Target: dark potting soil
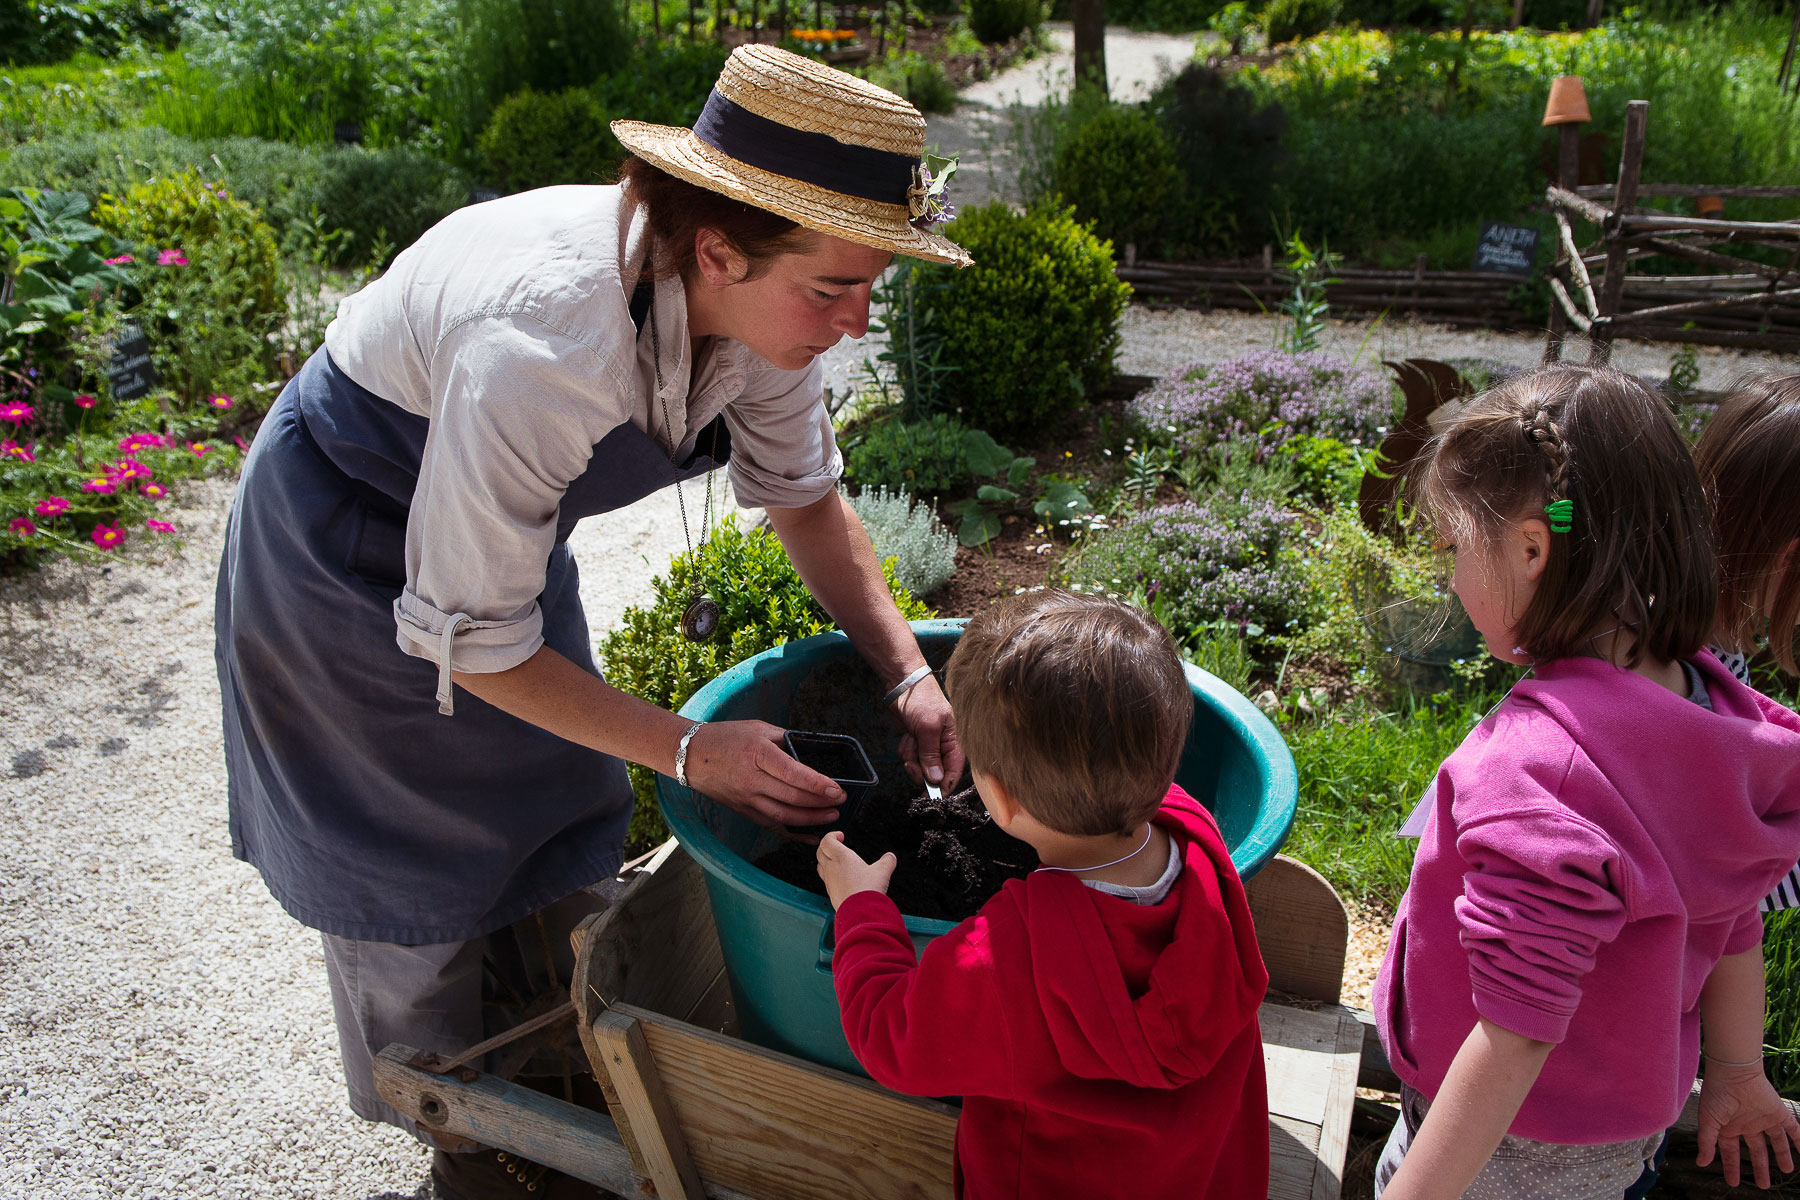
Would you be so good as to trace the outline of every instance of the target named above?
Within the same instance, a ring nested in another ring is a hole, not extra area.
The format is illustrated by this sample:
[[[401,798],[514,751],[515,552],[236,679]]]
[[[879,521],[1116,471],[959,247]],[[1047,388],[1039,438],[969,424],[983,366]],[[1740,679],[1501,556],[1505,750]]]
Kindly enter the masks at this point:
[[[990,820],[973,786],[936,801],[924,794],[900,803],[874,795],[861,802],[842,826],[847,844],[868,862],[892,851],[900,861],[890,884],[889,894],[903,914],[958,922],[974,914],[1008,879],[1021,878],[1039,864],[1032,847],[1006,834]],[[816,869],[816,847],[802,842],[785,842],[755,863],[759,868],[795,886],[822,896],[827,893]]]

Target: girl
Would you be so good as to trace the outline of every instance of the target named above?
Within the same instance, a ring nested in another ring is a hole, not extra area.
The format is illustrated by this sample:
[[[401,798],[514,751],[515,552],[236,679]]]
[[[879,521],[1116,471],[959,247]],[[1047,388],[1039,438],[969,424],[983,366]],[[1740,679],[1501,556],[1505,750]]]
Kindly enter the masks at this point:
[[[1793,569],[1796,544],[1800,544],[1800,375],[1766,375],[1741,382],[1725,400],[1699,441],[1695,456],[1702,483],[1713,498],[1714,526],[1720,573],[1719,600],[1712,647],[1737,678],[1748,683],[1747,653],[1758,636],[1767,634],[1771,654],[1785,671],[1796,674],[1796,634],[1800,634],[1800,571]],[[1800,868],[1791,870],[1762,904],[1764,912],[1800,906]]]
[[[1785,1171],[1800,1130],[1761,1075],[1762,998],[1757,901],[1800,854],[1800,719],[1737,682],[1712,655],[1698,655],[1712,624],[1716,581],[1703,491],[1669,409],[1637,380],[1609,371],[1558,366],[1514,378],[1478,398],[1429,446],[1413,482],[1422,508],[1455,552],[1453,589],[1496,657],[1534,669],[1440,768],[1412,876],[1375,989],[1380,1038],[1404,1086],[1401,1119],[1377,1168],[1376,1187],[1385,1198],[1541,1196],[1619,1200],[1647,1189],[1663,1131],[1675,1121],[1697,1072],[1703,1018],[1709,1062],[1702,1149],[1721,1138],[1733,1183],[1740,1136],[1765,1187],[1770,1147]]]

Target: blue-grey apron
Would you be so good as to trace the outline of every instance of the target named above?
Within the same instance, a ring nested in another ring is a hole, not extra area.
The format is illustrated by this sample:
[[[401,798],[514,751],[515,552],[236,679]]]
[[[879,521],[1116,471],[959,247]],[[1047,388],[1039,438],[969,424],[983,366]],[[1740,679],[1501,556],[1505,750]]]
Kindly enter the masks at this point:
[[[359,387],[320,349],[288,384],[267,416],[247,457],[228,528],[217,589],[216,653],[221,683],[233,853],[258,868],[275,898],[302,924],[345,938],[413,944],[464,940],[493,932],[617,869],[633,798],[623,761],[569,742],[460,691],[452,717],[438,713],[436,664],[400,651],[392,605],[405,583],[405,528],[429,421]],[[579,519],[613,510],[726,462],[730,439],[720,418],[695,438],[696,449],[677,464],[650,436],[627,423],[603,438],[563,499],[541,597],[544,643],[598,676],[567,537]]]

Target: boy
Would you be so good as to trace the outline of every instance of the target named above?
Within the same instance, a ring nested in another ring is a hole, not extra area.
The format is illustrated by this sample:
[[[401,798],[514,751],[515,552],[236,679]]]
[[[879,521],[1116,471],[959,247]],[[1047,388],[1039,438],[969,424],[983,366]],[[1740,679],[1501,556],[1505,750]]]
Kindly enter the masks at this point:
[[[1139,610],[1102,597],[1047,590],[1013,597],[970,621],[946,670],[949,695],[980,798],[996,823],[1035,848],[1043,865],[1024,880],[1011,881],[973,917],[932,942],[917,961],[901,915],[885,892],[896,865],[892,854],[867,864],[834,831],[818,847],[819,870],[836,911],[835,981],[849,1045],[874,1079],[901,1092],[964,1097],[954,1150],[957,1197],[1262,1198],[1268,1193],[1268,1116],[1257,1013],[1267,982],[1243,890],[1213,817],[1172,781],[1194,706],[1175,648],[1166,633]]]

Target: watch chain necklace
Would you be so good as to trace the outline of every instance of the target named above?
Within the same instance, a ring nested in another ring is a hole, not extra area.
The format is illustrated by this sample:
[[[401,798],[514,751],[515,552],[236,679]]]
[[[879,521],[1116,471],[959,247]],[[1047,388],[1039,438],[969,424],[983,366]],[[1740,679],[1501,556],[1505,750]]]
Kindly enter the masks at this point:
[[[690,598],[683,611],[680,624],[682,634],[689,640],[697,642],[710,639],[719,627],[721,613],[717,602],[706,593],[702,583],[702,590]],[[693,543],[687,517],[682,483],[679,477],[675,483],[688,556],[697,574],[702,570],[701,557],[695,553],[696,549],[703,550],[710,534],[712,502],[711,472],[705,478],[706,491],[702,536],[698,547]],[[672,424],[664,388],[660,362],[660,343],[653,301],[649,313],[653,353],[653,365],[658,397],[664,417],[665,429],[673,444]],[[671,445],[671,463],[680,447]]]

